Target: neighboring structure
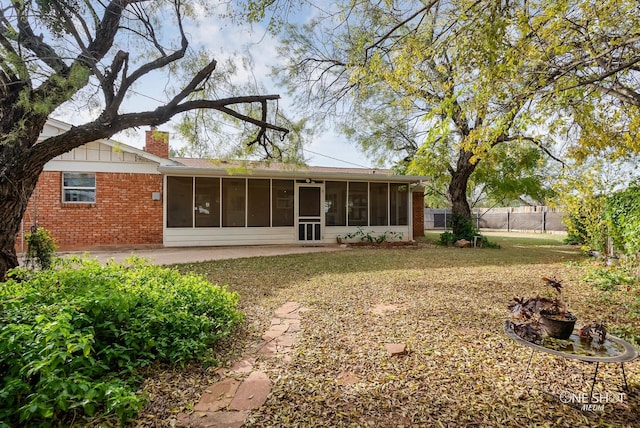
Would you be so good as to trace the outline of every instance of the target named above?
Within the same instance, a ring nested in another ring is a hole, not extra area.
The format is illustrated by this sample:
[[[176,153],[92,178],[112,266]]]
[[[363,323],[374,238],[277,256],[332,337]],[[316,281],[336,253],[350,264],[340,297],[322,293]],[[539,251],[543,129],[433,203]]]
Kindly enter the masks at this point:
[[[233,164],[222,161],[168,157],[168,133],[151,130],[146,132],[146,148],[141,150],[106,139],[84,145],[47,163],[23,220],[23,234],[35,224],[50,230],[60,250],[92,250],[118,247],[254,245],[263,244],[334,243],[337,237],[361,228],[372,235],[395,231],[407,241],[424,234],[423,188],[421,182],[426,178],[393,175],[388,170],[296,166],[250,162]],[[65,131],[70,125],[51,119],[44,128],[43,137]],[[18,236],[17,249],[20,253],[26,249],[23,236]]]

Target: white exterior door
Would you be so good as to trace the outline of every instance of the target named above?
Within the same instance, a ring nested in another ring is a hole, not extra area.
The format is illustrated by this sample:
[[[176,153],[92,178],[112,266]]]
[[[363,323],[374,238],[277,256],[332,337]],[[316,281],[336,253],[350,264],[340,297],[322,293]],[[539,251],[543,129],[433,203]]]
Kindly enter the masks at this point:
[[[296,216],[297,220],[298,240],[308,242],[320,242],[322,239],[322,227],[324,219],[323,200],[324,189],[322,184],[296,184],[297,199]]]

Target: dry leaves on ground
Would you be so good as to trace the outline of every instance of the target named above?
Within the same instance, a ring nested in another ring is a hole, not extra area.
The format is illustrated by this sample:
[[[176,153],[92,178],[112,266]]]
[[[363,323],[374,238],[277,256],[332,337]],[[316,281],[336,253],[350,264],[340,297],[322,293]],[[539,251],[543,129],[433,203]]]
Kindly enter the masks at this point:
[[[621,301],[610,296],[602,300],[600,292],[581,282],[580,267],[566,263],[581,256],[569,247],[547,245],[543,247],[506,243],[501,250],[436,248],[428,245],[403,249],[354,249],[345,252],[212,262],[182,267],[208,274],[213,282],[226,283],[242,294],[241,306],[247,314],[244,330],[236,345],[248,350],[268,326],[273,310],[285,301],[299,301],[312,310],[302,316],[302,328],[290,364],[275,360],[257,362],[270,376],[273,388],[265,405],[250,414],[248,427],[384,426],[640,426],[640,368],[636,362],[625,366],[632,393],[619,400],[613,398],[597,411],[583,411],[557,398],[589,392],[595,365],[534,353],[528,376],[524,376],[531,350],[512,341],[503,331],[507,303],[515,296],[530,295],[540,290],[540,278],[547,275],[562,279],[571,310],[584,320],[604,319],[615,327],[616,323],[639,324],[638,314],[620,310]],[[622,375],[617,364],[601,364],[595,393],[618,398]],[[135,425],[155,426],[144,419],[156,409],[158,419],[163,416],[159,408],[168,404],[168,394],[154,406],[154,400]],[[406,343],[407,355],[391,356],[384,347],[387,343]],[[182,392],[192,391],[188,381]]]

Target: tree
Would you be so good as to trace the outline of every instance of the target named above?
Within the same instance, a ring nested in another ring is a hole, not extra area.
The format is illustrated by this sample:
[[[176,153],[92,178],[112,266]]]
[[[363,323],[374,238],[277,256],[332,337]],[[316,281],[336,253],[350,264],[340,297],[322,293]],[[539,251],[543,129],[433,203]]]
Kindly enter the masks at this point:
[[[183,112],[205,109],[216,111],[254,127],[255,131],[249,144],[261,146],[268,150],[272,144],[271,132],[286,134],[288,130],[272,123],[268,104],[278,99],[278,95],[258,95],[218,97],[217,61],[208,54],[191,50],[185,29],[190,14],[202,9],[206,4],[195,5],[181,0],[111,0],[107,2],[67,0],[24,0],[3,3],[0,10],[0,213],[0,280],[4,279],[7,270],[18,264],[14,246],[21,220],[44,165],[53,158],[85,143],[110,136],[128,128],[146,125],[156,126]],[[100,112],[96,119],[61,134],[37,141],[47,119],[59,107],[84,95],[94,104],[100,104]],[[147,111],[126,112],[125,101],[137,85],[146,80],[156,81],[161,72],[166,72],[173,86],[169,101]],[[242,112],[242,105],[258,105],[257,111]],[[162,34],[161,28],[169,29],[174,38]]]
[[[539,75],[545,84],[538,105],[549,114],[556,115],[562,111],[567,119],[564,124],[556,122],[559,133],[572,133],[575,137],[570,153],[580,159],[584,159],[596,151],[614,157],[621,157],[640,152],[640,34],[640,3],[632,0],[562,0],[551,2],[544,0],[530,0],[525,3],[526,18],[523,22],[529,33],[529,61],[545,64],[545,73]]]
[[[556,19],[566,8],[587,11],[595,2],[584,0],[551,1],[547,0],[485,1],[457,0],[401,1],[400,2],[344,1],[333,11],[304,26],[292,28],[280,53],[288,59],[285,78],[292,88],[307,88],[299,97],[300,105],[307,103],[332,115],[346,111],[342,119],[361,132],[352,134],[367,145],[375,146],[374,138],[385,137],[378,147],[390,149],[388,131],[395,132],[395,141],[405,148],[406,135],[420,136],[408,169],[415,174],[434,173],[437,181],[446,176],[448,198],[454,212],[462,217],[470,218],[469,185],[481,162],[506,165],[498,159],[506,154],[520,152],[526,157],[527,146],[535,148],[545,157],[563,163],[557,152],[562,141],[578,140],[587,151],[595,146],[586,136],[596,134],[587,128],[598,123],[599,140],[605,144],[624,118],[633,117],[620,109],[600,111],[603,99],[588,91],[589,85],[605,85],[609,78],[622,78],[635,64],[631,59],[590,79],[584,78],[568,88],[565,71],[581,72],[591,62],[587,57],[581,65],[571,62],[561,65],[568,57],[585,58],[590,42],[585,32],[580,43],[571,43],[562,23],[563,18],[571,19],[571,13]],[[628,21],[631,6],[607,19],[608,29],[619,27],[629,35],[637,32],[637,15]],[[385,122],[379,119],[387,113],[384,106],[394,105],[395,110]],[[375,122],[392,125],[381,132],[378,125],[371,126],[375,116]],[[523,168],[528,163],[506,162],[509,167]],[[605,1],[611,9],[615,3],[630,5],[630,1]],[[613,49],[600,49],[614,57]],[[606,9],[595,8],[597,14],[606,13]],[[603,89],[599,94],[610,94],[613,90]],[[630,35],[627,46],[636,42]],[[484,180],[476,173],[476,183]],[[631,134],[618,133],[628,139]],[[599,122],[588,121],[599,116]],[[543,166],[542,173],[551,170]]]
[[[433,1],[427,2],[348,2],[336,13],[300,28],[292,28],[281,52],[288,57],[287,79],[291,86],[308,88],[302,102],[318,100],[314,105],[333,109],[350,102],[349,121],[356,122],[351,127],[370,122],[377,113],[385,114],[381,106],[392,105],[397,109],[384,123],[396,125],[392,139],[411,149],[409,171],[420,174],[436,172],[432,166],[437,165],[439,176],[447,175],[447,196],[454,213],[461,217],[470,218],[470,206],[467,198],[470,179],[480,162],[498,153],[496,148],[503,145],[521,146],[526,143],[551,154],[544,146],[553,143],[531,126],[536,120],[529,109],[540,86],[536,75],[521,79],[518,72],[526,58],[518,51],[522,38],[518,37],[517,18],[509,2]],[[373,132],[364,139],[370,143],[381,134]],[[417,135],[421,140],[405,145]]]

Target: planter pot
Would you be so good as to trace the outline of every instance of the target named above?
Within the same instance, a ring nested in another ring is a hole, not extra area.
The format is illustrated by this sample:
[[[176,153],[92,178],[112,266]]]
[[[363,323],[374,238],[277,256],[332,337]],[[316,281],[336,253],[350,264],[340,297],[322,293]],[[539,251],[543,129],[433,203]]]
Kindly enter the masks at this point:
[[[570,314],[559,315],[553,314],[546,314],[541,311],[540,319],[548,335],[556,339],[567,340],[572,334],[577,318]]]

